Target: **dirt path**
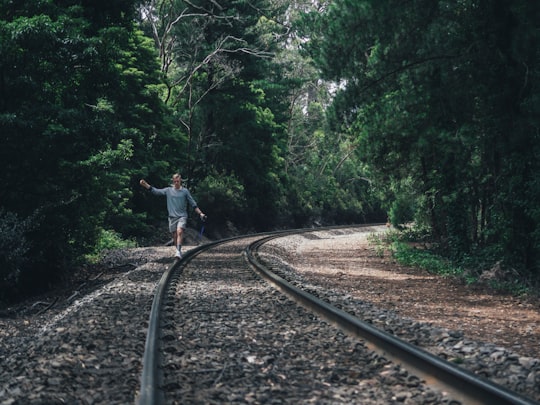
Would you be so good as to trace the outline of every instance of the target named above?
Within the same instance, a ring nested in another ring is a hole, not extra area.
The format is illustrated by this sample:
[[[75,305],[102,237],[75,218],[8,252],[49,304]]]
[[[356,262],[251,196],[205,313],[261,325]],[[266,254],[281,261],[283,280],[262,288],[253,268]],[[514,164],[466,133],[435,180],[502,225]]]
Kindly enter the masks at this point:
[[[402,315],[422,322],[426,322],[453,330],[463,331],[465,336],[475,340],[494,343],[512,350],[524,356],[540,358],[540,305],[537,300],[527,299],[498,294],[483,286],[467,286],[462,282],[451,278],[432,275],[426,271],[399,266],[387,253],[383,257],[367,240],[367,234],[355,233],[302,240],[292,251],[288,261],[295,267],[322,279],[334,288],[346,291],[355,297],[371,302],[383,308],[392,310]]]

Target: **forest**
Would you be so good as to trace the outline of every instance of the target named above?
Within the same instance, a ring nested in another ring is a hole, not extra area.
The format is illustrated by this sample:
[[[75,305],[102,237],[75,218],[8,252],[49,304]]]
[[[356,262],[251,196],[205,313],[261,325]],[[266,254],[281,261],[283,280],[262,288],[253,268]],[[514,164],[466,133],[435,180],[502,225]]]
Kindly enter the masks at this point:
[[[167,186],[176,171],[209,217],[207,231],[211,238],[276,229],[389,221],[451,261],[477,270],[499,264],[521,280],[540,282],[540,1],[520,0],[0,0],[0,120],[2,184],[0,191],[0,302],[9,302],[50,287],[111,239],[146,244],[167,219],[163,200],[150,197],[137,183],[143,177],[158,188]]]

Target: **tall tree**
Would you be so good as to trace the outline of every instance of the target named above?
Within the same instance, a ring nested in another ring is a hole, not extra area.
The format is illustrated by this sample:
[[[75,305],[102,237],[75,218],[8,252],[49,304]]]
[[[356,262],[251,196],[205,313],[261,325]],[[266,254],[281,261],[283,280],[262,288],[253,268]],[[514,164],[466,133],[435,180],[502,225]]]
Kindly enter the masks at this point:
[[[278,22],[285,8],[283,4],[266,0],[243,2],[227,0],[214,1],[204,0],[197,1],[165,0],[149,2],[143,10],[144,19],[161,54],[162,69],[169,87],[165,99],[175,109],[175,118],[188,135],[187,155],[182,167],[189,180],[195,183],[200,182],[208,175],[214,176],[218,173],[236,178],[240,182],[249,202],[245,220],[252,219],[260,226],[267,226],[268,213],[277,210],[275,201],[279,201],[279,171],[275,149],[276,139],[282,131],[278,123],[286,106],[282,100],[286,89],[280,85],[272,58],[278,43],[267,38],[283,29]],[[259,198],[264,193],[269,193],[270,199]],[[222,203],[234,206],[234,202],[223,200]]]
[[[333,102],[337,117],[358,135],[363,156],[378,173],[378,183],[385,186],[396,202],[414,200],[417,210],[416,221],[428,224],[435,238],[456,255],[470,252],[477,248],[489,248],[498,258],[505,258],[508,264],[531,270],[538,268],[538,219],[531,208],[536,205],[532,196],[537,194],[537,184],[538,116],[531,103],[538,95],[539,32],[538,27],[540,5],[522,0],[504,1],[436,1],[388,2],[343,0],[331,3],[327,13],[315,19],[320,28],[310,51],[327,77],[342,83],[344,89]]]
[[[59,277],[69,264],[92,248],[106,217],[112,220],[116,214],[128,213],[130,170],[133,157],[144,159],[142,148],[150,143],[163,126],[161,117],[163,107],[159,97],[158,64],[151,44],[134,25],[135,1],[112,2],[57,2],[39,1],[1,2],[0,7],[0,130],[3,147],[0,152],[4,185],[0,192],[5,218],[18,218],[27,225],[26,241],[29,259],[24,268],[17,265],[9,268],[16,277],[11,277],[12,282],[29,281],[39,287],[47,284],[43,281]]]

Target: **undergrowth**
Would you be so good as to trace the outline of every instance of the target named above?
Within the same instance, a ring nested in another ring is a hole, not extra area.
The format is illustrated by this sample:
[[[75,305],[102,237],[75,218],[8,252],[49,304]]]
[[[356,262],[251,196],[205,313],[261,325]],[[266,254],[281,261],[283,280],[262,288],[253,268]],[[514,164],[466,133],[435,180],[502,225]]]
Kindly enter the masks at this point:
[[[428,250],[411,247],[408,243],[397,240],[393,242],[390,247],[393,257],[400,263],[407,266],[422,268],[432,273],[445,276],[458,276],[463,274],[463,269],[449,260],[442,257]]]
[[[426,234],[412,228],[403,230],[392,230],[384,233],[372,234],[367,238],[374,248],[377,255],[382,258],[386,252],[401,265],[422,269],[434,274],[459,278],[469,285],[479,282],[483,271],[490,271],[496,264],[496,260],[492,259],[491,264],[487,264],[485,257],[467,256],[466,261],[453,261],[439,253],[434,246],[430,244]],[[535,288],[532,282],[516,276],[510,279],[504,280],[494,278],[486,281],[487,285],[497,291],[511,294],[516,296],[534,294]]]
[[[96,264],[103,256],[106,251],[110,250],[126,248],[132,248],[137,247],[137,242],[130,240],[123,239],[119,233],[109,230],[102,230],[97,244],[93,252],[85,256],[85,259],[90,263]]]
[[[424,247],[419,247],[411,243],[410,236],[401,231],[390,231],[383,234],[371,234],[368,238],[369,242],[374,246],[377,256],[383,257],[385,252],[389,252],[394,259],[399,263],[406,266],[420,268],[435,274],[446,276],[458,276],[463,273],[463,269],[450,261]]]

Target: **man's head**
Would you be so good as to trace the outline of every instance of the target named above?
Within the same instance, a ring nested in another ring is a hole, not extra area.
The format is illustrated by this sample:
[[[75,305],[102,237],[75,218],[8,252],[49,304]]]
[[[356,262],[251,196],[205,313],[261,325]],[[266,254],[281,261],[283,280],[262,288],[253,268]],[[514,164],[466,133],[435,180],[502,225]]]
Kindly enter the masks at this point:
[[[178,189],[181,187],[182,179],[180,174],[177,173],[173,175],[172,179],[174,188]]]

